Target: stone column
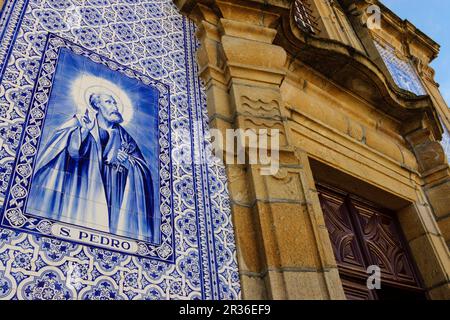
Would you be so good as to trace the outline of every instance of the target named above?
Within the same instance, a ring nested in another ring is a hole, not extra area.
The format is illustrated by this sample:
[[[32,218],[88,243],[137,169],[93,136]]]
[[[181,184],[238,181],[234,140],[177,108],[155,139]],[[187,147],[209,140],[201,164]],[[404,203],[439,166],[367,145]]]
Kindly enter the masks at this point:
[[[430,130],[426,125],[426,120],[411,121],[406,130],[405,136],[415,154],[419,164],[419,168],[424,182],[423,188],[434,213],[436,220],[447,243],[450,244],[450,168],[448,164],[447,159],[442,146],[435,138]]]
[[[238,249],[239,268],[244,299],[345,299],[342,287],[306,153],[291,148],[288,126],[285,115],[285,107],[280,95],[280,85],[285,76],[286,53],[283,48],[272,43],[276,35],[280,14],[290,9],[290,1],[259,1],[255,0],[237,1],[197,1],[181,0],[175,2],[182,11],[196,22],[201,46],[198,52],[198,60],[202,77],[206,85],[208,109],[212,127],[221,130],[226,137],[225,129],[278,129],[280,133],[280,170],[273,176],[263,175],[259,164],[226,164],[229,180],[229,189],[232,202],[232,211]],[[254,151],[247,148],[247,153]]]

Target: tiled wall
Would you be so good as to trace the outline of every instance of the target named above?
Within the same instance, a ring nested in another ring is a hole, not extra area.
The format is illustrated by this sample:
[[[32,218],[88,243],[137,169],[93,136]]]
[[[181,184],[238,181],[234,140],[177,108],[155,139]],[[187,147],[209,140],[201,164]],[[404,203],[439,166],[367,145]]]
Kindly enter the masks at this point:
[[[195,56],[196,43],[193,24],[179,14],[170,0],[11,0],[6,2],[0,22],[0,254],[0,299],[237,299],[241,295],[224,167],[206,161],[208,129],[204,93],[198,77]],[[77,169],[83,168],[79,158],[74,165],[54,163],[69,159],[73,136],[92,121],[98,130],[90,128],[91,148],[84,139],[83,159],[86,163],[95,158],[101,168],[97,181],[92,173],[84,177],[84,172],[98,172],[82,169],[76,179],[66,178]],[[120,129],[104,134],[98,113],[85,113],[86,106],[92,107],[90,97],[99,90],[105,96],[113,97],[123,118]],[[118,151],[126,152],[127,161],[123,168],[128,174],[120,192],[108,183],[104,171],[107,163],[113,169],[121,168],[122,160],[117,161]],[[116,209],[127,218],[149,211],[144,220],[130,218],[116,228],[112,213]],[[139,199],[139,205],[112,205],[105,190],[113,190],[113,198],[122,193],[119,203],[125,203],[125,199]],[[130,246],[111,246],[112,240],[129,242]],[[77,194],[69,192],[68,181],[74,181]],[[104,201],[99,201],[94,190],[102,190]],[[81,180],[93,187],[83,192]],[[58,192],[64,196],[64,201],[54,200]],[[49,172],[58,176],[49,182]],[[81,236],[90,233],[89,237],[74,237],[74,232]],[[94,203],[105,205],[100,210]],[[82,205],[88,209],[75,211]],[[151,227],[142,229],[151,220]],[[69,237],[63,227],[71,232]]]

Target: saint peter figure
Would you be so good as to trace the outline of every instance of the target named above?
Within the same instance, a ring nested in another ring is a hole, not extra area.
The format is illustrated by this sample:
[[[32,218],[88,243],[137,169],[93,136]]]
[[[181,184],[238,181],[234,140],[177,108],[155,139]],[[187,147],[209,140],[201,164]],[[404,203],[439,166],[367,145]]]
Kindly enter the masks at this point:
[[[93,92],[88,98],[90,108],[84,115],[76,115],[56,130],[42,150],[37,163],[27,208],[28,212],[39,216],[141,240],[155,241],[155,223],[152,179],[149,168],[136,142],[121,124],[124,118],[119,110],[116,97],[107,92]]]

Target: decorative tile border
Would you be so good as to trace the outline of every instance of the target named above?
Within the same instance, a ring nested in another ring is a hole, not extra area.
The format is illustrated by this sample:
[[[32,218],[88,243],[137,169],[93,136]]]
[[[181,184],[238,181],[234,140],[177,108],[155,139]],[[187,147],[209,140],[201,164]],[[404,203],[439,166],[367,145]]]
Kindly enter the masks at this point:
[[[443,146],[445,154],[446,154],[448,159],[450,160],[450,134],[448,130],[445,125],[443,126],[444,130],[443,137],[441,142]]]

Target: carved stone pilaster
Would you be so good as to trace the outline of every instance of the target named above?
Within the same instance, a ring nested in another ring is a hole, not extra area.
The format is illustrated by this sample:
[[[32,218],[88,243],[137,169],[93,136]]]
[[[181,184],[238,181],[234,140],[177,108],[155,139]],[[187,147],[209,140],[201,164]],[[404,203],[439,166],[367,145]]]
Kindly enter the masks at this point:
[[[285,76],[285,66],[287,55],[283,48],[274,44],[281,16],[289,13],[291,1],[223,0],[194,1],[175,1],[182,11],[196,21],[201,45],[198,52],[198,60],[202,77],[206,85],[207,100],[211,127],[222,129],[251,129],[280,130],[280,170],[273,176],[263,175],[259,164],[226,164],[229,178],[229,185],[238,251],[238,258],[244,299],[344,299],[342,287],[317,196],[311,191],[315,188],[306,153],[298,152],[291,148],[285,105],[281,97],[280,86]]]

